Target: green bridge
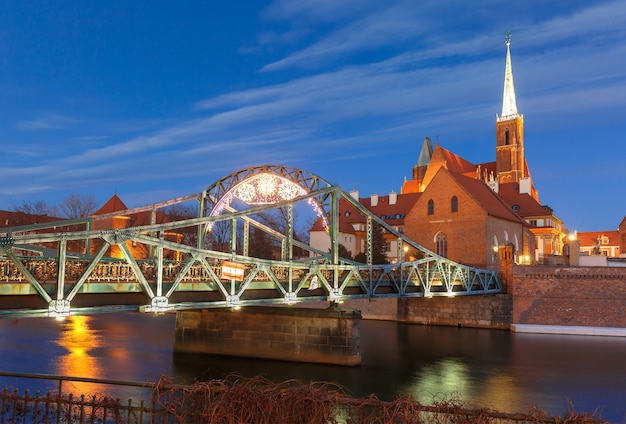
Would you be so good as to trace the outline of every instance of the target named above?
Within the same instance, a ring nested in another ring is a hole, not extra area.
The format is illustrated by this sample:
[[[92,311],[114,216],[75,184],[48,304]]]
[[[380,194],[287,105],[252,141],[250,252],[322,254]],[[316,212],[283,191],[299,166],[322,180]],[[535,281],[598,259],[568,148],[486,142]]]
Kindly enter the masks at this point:
[[[303,170],[279,165],[262,165],[237,171],[219,180],[202,192],[161,203],[88,218],[0,229],[0,317],[27,316],[60,316],[121,311],[160,312],[189,309],[234,308],[250,305],[287,305],[322,300],[340,303],[344,299],[395,297],[421,297],[471,295],[502,292],[497,272],[469,267],[446,259],[412,241],[369,211],[339,187]],[[339,199],[348,202],[366,218],[366,262],[362,263],[339,257]],[[296,208],[305,208],[324,222],[330,238],[330,251],[321,251],[295,239]],[[372,264],[372,229],[375,224],[396,238],[399,252],[406,246],[416,253],[415,260],[390,264]],[[270,261],[249,254],[253,238],[260,234],[280,245],[280,257]],[[177,204],[196,200],[198,207],[198,215],[157,223],[157,213]],[[138,213],[148,214],[153,218],[147,225],[119,228],[99,228],[97,223]],[[258,216],[279,210],[285,219],[284,231],[278,231],[261,222]],[[217,251],[206,236],[218,226],[227,230],[226,244]],[[132,249],[135,245],[147,246],[148,258],[137,258]],[[184,233],[194,237],[171,237],[167,235]],[[110,252],[115,248],[119,254],[112,258]]]

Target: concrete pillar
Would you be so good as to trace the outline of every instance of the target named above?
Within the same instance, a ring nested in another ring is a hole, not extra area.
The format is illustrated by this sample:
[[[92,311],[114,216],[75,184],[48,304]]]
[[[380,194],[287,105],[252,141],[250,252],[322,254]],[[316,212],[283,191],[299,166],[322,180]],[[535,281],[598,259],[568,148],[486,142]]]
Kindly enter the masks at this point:
[[[571,240],[569,243],[569,265],[572,266],[579,266],[580,246],[580,241],[578,240]]]
[[[246,307],[239,310],[221,309],[188,310],[177,312],[175,328],[174,352],[236,356],[353,366],[361,364],[360,339],[360,325],[361,315],[358,311],[340,310],[332,306],[322,310],[287,307]]]

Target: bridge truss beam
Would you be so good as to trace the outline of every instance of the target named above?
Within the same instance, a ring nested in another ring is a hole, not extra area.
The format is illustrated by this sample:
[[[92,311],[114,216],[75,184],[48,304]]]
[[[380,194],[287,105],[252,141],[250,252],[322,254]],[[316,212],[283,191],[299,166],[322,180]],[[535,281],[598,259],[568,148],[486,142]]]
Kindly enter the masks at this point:
[[[26,231],[8,231],[0,237],[0,316],[63,316],[72,313],[95,313],[116,310],[138,310],[144,312],[160,312],[188,309],[280,304],[293,305],[301,302],[322,301],[340,302],[344,300],[361,298],[454,296],[501,292],[501,285],[495,272],[473,268],[446,259],[410,240],[373,214],[340,188],[302,171],[283,167],[265,166],[236,173],[223,179],[201,194],[187,197],[201,199],[200,217],[171,222],[121,229],[42,233]],[[264,172],[276,173],[280,178],[289,178],[302,188],[296,196],[269,204],[258,204],[237,211],[232,202],[222,202],[250,178],[258,178]],[[367,218],[367,264],[341,259],[338,253],[339,199],[350,203]],[[316,250],[294,238],[294,206],[302,202],[315,205],[318,214],[328,225],[330,252]],[[372,226],[374,222],[398,238],[400,248],[410,246],[421,257],[415,261],[378,265],[372,265]],[[204,248],[204,242],[185,243],[165,239],[165,233],[192,227],[204,238],[209,227],[218,222],[230,222],[231,234],[226,252]],[[250,227],[256,228],[279,241],[282,247],[279,260],[268,260],[248,256]],[[286,210],[285,232],[279,232],[258,221],[259,214],[279,208]],[[21,247],[57,245],[57,254],[53,257],[19,256]],[[82,241],[100,246],[94,254],[78,256],[68,249],[69,241]],[[146,245],[153,254],[147,259],[135,258],[129,245]],[[122,254],[121,258],[105,257],[110,246],[117,246]],[[242,246],[238,249],[236,228],[238,223],[243,224]],[[293,247],[306,250],[308,257],[293,257]],[[166,260],[165,251],[176,252],[182,260]],[[4,299],[27,299],[31,302],[3,302]],[[102,301],[92,294],[110,294]],[[235,277],[228,272],[233,267],[240,273]],[[220,213],[214,213],[216,205],[221,205]]]

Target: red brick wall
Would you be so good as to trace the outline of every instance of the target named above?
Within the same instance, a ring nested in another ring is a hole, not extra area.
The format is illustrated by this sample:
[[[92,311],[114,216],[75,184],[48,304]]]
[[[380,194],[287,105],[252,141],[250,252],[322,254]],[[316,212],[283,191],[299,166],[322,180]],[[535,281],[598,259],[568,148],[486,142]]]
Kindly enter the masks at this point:
[[[486,228],[485,223],[486,213],[465,191],[460,189],[446,172],[441,172],[432,181],[425,192],[416,203],[405,219],[405,232],[408,237],[427,248],[435,251],[435,235],[440,231],[446,234],[448,241],[448,258],[462,263],[474,265],[484,264],[486,259],[485,250]],[[457,196],[458,202],[458,212],[451,212],[451,196]],[[434,214],[428,216],[427,207],[429,199],[434,200]],[[482,245],[484,248],[475,248]]]
[[[498,257],[493,251],[493,241],[496,234],[499,246],[506,243],[504,236],[505,230],[509,237],[508,242],[512,242],[517,233],[518,242],[527,248],[528,236],[524,236],[521,224],[489,216],[476,200],[463,189],[456,182],[446,171],[438,173],[422,196],[418,200],[405,219],[405,232],[408,237],[425,247],[435,251],[435,235],[440,231],[446,234],[448,241],[448,258],[460,263],[481,268],[497,269],[498,265]],[[458,200],[458,212],[451,212],[451,196],[456,196]],[[429,199],[434,200],[434,214],[428,216],[427,207]]]
[[[508,284],[508,290],[513,296],[513,324],[519,324],[610,327],[626,328],[626,268],[572,267],[568,268],[539,266],[513,266],[513,279]]]

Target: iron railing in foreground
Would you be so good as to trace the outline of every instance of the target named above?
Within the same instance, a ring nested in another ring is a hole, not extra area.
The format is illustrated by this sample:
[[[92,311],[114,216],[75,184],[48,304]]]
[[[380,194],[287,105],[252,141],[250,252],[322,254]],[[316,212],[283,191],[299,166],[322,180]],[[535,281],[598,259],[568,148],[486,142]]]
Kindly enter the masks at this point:
[[[61,376],[55,375],[6,372],[0,372],[0,383],[2,377],[16,378],[25,383],[29,380],[43,380],[53,383],[57,391],[49,391],[44,394],[40,390],[36,390],[33,396],[28,389],[21,394],[17,388],[4,387],[0,393],[0,424],[12,424],[16,423],[33,424],[71,423],[82,424],[126,423],[130,424],[157,423],[177,423],[175,417],[168,418],[168,412],[165,408],[157,406],[156,399],[151,395],[156,392],[157,383],[149,382],[135,382],[101,379]],[[69,382],[82,383],[89,383],[105,386],[114,386],[120,392],[133,388],[146,389],[146,393],[150,394],[150,400],[147,404],[144,399],[130,398],[125,400],[108,396],[93,394],[87,395],[83,394],[78,395],[64,391],[64,384]],[[158,416],[159,420],[155,421]]]
[[[22,396],[15,389],[11,392],[5,388],[0,394],[0,424],[36,424],[69,423],[75,424],[134,423],[167,424],[171,423],[286,424],[328,424],[343,423],[350,424],[415,423],[423,424],[510,423],[591,424],[606,422],[592,413],[575,413],[572,406],[561,416],[551,416],[536,408],[527,414],[502,413],[488,409],[470,409],[453,400],[437,402],[432,405],[423,405],[409,396],[399,397],[393,401],[383,401],[372,395],[365,398],[355,398],[346,393],[344,388],[334,383],[314,382],[306,384],[295,380],[275,383],[262,377],[247,378],[237,375],[231,375],[224,379],[185,385],[170,384],[163,378],[157,383],[144,383],[36,374],[0,373],[0,377],[16,377],[22,379],[44,379],[57,382],[60,390],[64,381],[84,382],[119,386],[120,391],[125,387],[139,387],[152,389],[148,405],[142,400],[124,402],[119,399],[94,395],[88,397],[62,393],[30,396],[27,390]]]

